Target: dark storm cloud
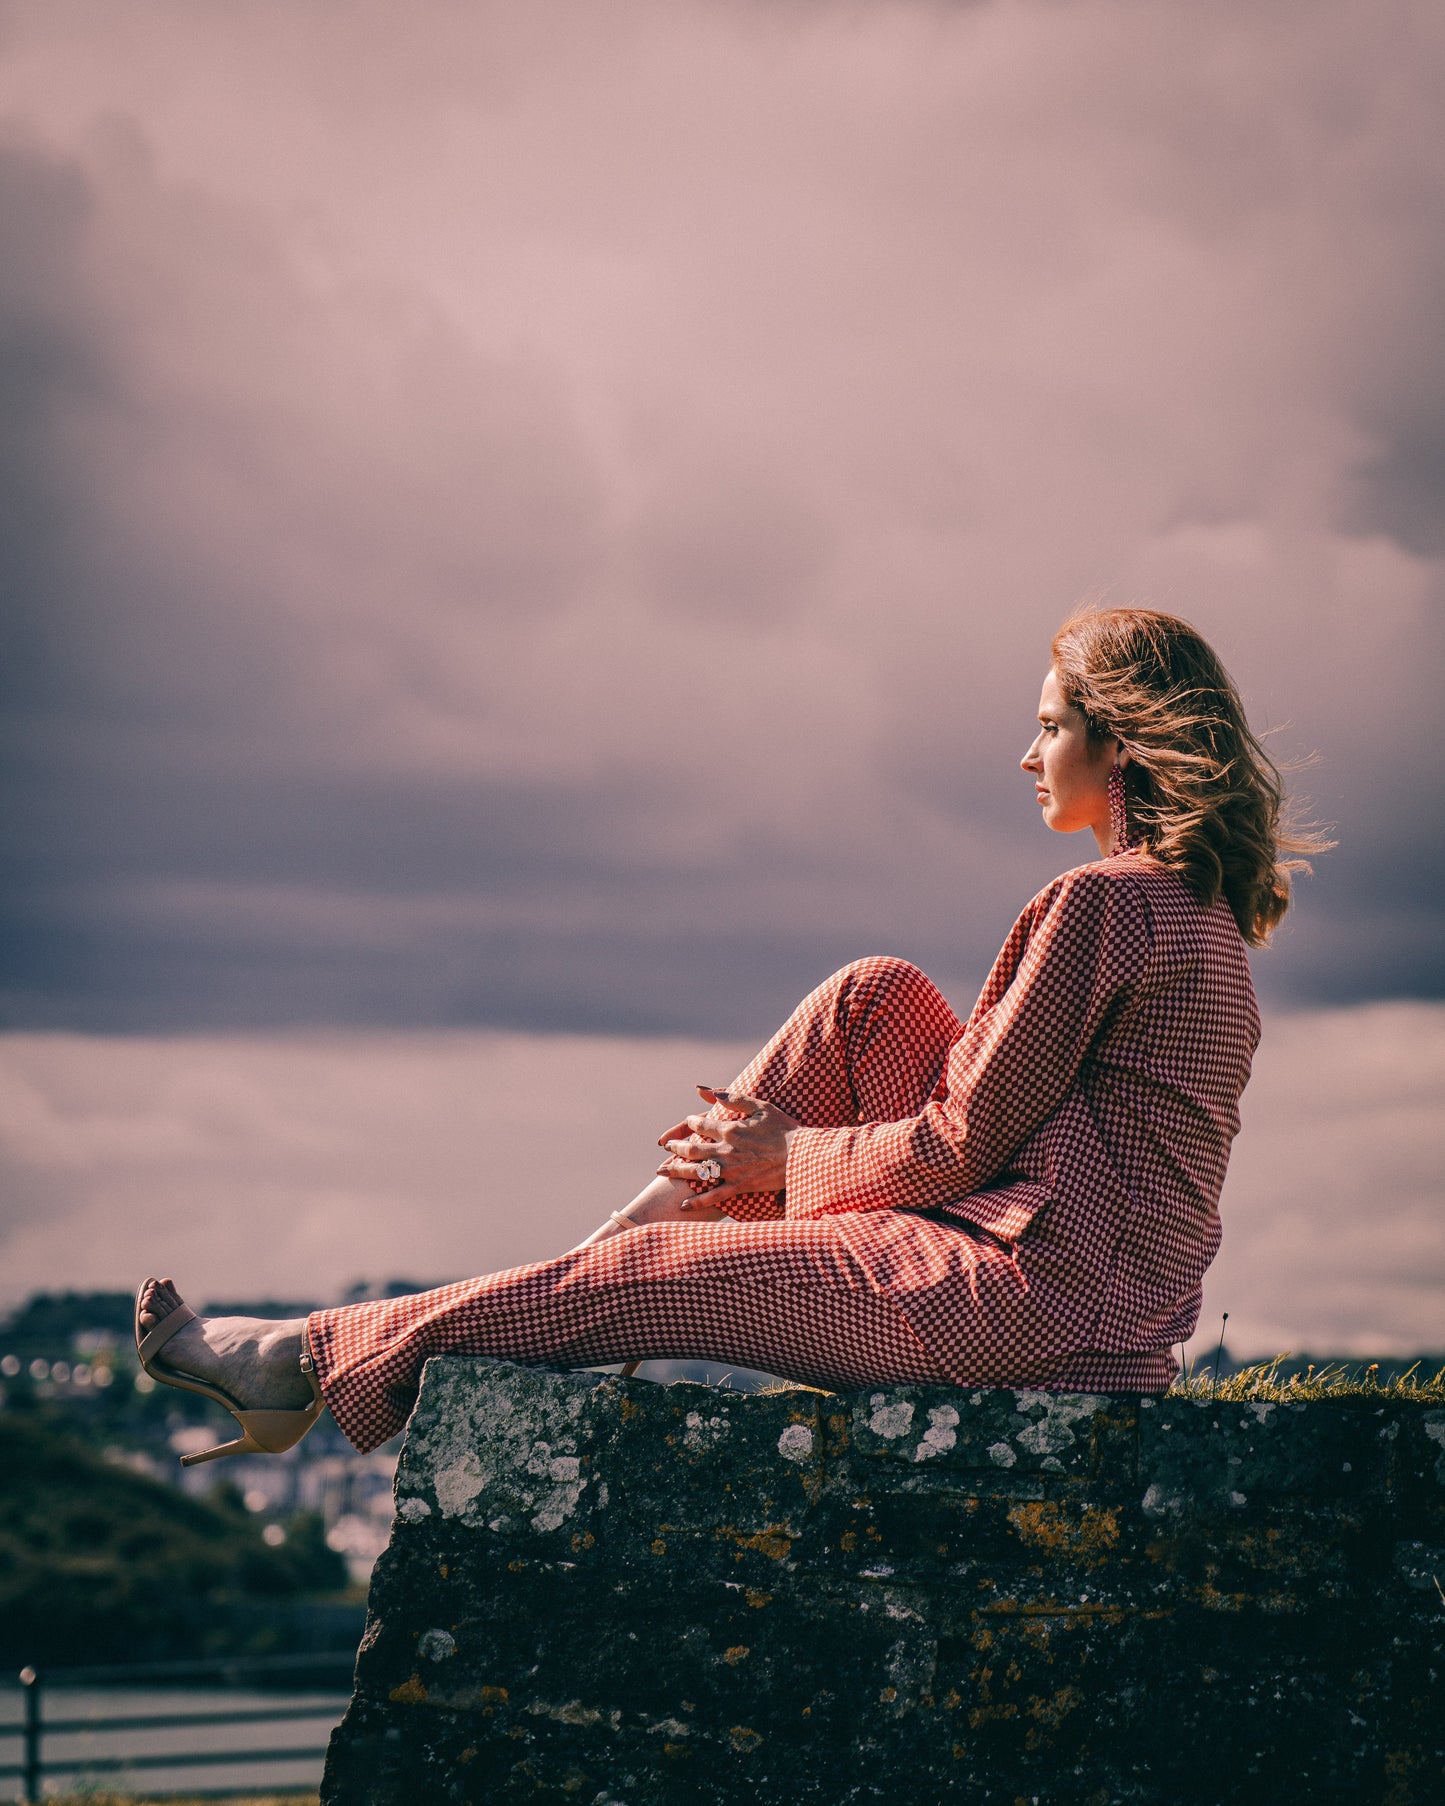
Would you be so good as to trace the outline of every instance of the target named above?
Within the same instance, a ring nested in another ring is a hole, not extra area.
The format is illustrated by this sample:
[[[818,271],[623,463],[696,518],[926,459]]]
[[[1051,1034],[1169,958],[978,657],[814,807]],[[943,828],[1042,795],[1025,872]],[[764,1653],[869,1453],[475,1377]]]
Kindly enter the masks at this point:
[[[1369,416],[1362,423],[1379,449],[1364,461],[1349,482],[1341,512],[1343,521],[1360,532],[1383,532],[1420,558],[1438,561],[1445,556],[1445,372],[1422,345],[1415,385],[1406,396],[1374,398]],[[1434,339],[1437,346],[1445,335],[1445,319],[1435,321]]]
[[[1435,350],[1444,241],[1437,94],[1445,27],[1432,7],[1278,9],[1223,5],[1198,18],[1130,4],[770,9],[701,4],[584,9],[357,5],[346,39],[295,7],[153,4],[7,10],[8,119],[0,144],[0,508],[5,509],[0,1020],[75,1028],[464,1023],[749,1035],[850,953],[900,951],[929,966],[963,1005],[1030,891],[1093,849],[1046,835],[1018,773],[1052,626],[1084,590],[1178,608],[1214,639],[1284,754],[1320,751],[1303,783],[1341,835],[1259,977],[1263,991],[1300,1002],[1438,993],[1441,841],[1433,798],[1401,783],[1438,759],[1444,402]]]

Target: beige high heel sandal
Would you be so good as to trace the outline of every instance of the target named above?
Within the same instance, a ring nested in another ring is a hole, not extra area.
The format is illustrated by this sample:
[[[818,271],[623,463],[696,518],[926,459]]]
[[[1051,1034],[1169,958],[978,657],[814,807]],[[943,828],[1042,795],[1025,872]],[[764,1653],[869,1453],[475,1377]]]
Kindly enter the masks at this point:
[[[147,1279],[137,1291],[134,1318],[136,1351],[142,1369],[158,1382],[195,1392],[222,1406],[233,1416],[242,1433],[240,1438],[197,1453],[180,1456],[181,1465],[188,1466],[239,1454],[281,1453],[296,1445],[317,1421],[325,1406],[309,1353],[303,1353],[300,1364],[309,1381],[313,1397],[307,1406],[282,1410],[244,1408],[218,1386],[165,1365],[156,1358],[173,1336],[197,1315],[183,1303],[145,1332],[140,1324],[141,1300],[152,1281]]]

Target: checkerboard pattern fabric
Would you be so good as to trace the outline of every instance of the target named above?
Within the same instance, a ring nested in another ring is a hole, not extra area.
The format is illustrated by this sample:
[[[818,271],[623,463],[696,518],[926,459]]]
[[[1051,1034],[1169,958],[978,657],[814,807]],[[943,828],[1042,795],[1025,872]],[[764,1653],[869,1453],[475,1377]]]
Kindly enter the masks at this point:
[[[727,1361],[834,1388],[915,1382],[1161,1391],[1178,1371],[1169,1349],[1195,1327],[1202,1276],[1219,1245],[1218,1197],[1260,1026],[1244,946],[1226,903],[1201,910],[1176,876],[1146,856],[1127,852],[1066,873],[1034,898],[1015,924],[966,1024],[919,969],[896,958],[866,958],[841,969],[807,998],[729,1089],[769,1100],[807,1126],[792,1138],[784,1193],[722,1199],[729,1224],[648,1226],[560,1257],[412,1297],[313,1313],[308,1330],[321,1384],[338,1423],[358,1448],[374,1447],[404,1424],[427,1355],[468,1352],[561,1366],[664,1357]]]
[[[561,1257],[408,1297],[317,1312],[309,1320],[309,1339],[324,1394],[340,1427],[359,1450],[372,1449],[403,1426],[415,1400],[422,1364],[432,1354],[479,1354],[566,1368],[641,1358],[699,1359],[761,1369],[837,1391],[878,1383],[946,1383],[945,1377],[892,1302],[869,1285],[867,1271],[830,1223],[753,1225],[647,1225]]]

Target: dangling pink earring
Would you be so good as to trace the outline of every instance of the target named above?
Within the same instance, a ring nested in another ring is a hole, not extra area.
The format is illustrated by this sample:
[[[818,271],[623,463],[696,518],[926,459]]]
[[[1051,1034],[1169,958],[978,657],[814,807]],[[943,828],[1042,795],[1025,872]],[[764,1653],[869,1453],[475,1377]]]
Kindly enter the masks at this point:
[[[1111,856],[1126,852],[1129,847],[1129,832],[1124,775],[1122,767],[1116,761],[1110,769],[1107,789],[1112,839]]]

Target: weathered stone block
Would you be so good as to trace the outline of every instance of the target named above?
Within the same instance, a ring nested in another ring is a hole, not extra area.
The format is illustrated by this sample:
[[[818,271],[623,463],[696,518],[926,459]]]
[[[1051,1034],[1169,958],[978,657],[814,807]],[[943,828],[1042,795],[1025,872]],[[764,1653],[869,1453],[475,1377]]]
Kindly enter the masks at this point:
[[[876,1388],[849,1398],[795,1390],[757,1396],[453,1359],[429,1363],[399,1469],[393,1542],[377,1568],[352,1705],[333,1740],[322,1798],[331,1806],[566,1800],[597,1806],[787,1806],[880,1800],[1229,1806],[1327,1799],[1405,1806],[1441,1797],[1445,1414],[1403,1401],[1264,1407],[1020,1391]]]

